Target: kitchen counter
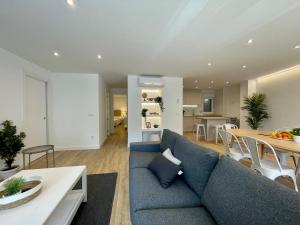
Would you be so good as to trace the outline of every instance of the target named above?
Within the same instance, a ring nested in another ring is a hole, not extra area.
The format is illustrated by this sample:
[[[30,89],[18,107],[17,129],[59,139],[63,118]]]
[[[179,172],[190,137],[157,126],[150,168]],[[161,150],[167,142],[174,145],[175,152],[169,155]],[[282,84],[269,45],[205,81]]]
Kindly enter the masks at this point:
[[[199,119],[208,120],[226,120],[230,118],[224,117],[218,117],[220,116],[212,117],[205,117],[202,116],[198,117]]]

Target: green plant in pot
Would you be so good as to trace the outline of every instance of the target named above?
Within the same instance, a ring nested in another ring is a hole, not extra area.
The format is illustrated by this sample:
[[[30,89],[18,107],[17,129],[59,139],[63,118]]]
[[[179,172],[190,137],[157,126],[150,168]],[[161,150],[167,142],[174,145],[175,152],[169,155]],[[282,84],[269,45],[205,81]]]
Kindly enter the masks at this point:
[[[164,105],[162,97],[159,96],[155,98],[154,101],[159,104],[161,111],[163,112],[165,108],[164,109]]]
[[[16,177],[18,178],[13,178],[9,179],[5,182],[3,186],[4,188],[5,193],[4,195],[5,197],[20,193],[21,192],[22,192],[23,187],[25,183],[23,177]]]
[[[290,132],[293,134],[293,138],[295,142],[300,143],[300,128],[295,128]]]
[[[17,155],[25,145],[24,146],[23,140],[24,140],[26,136],[24,132],[20,132],[18,135],[16,126],[14,126],[12,121],[6,120],[1,124],[0,131],[0,157],[5,163],[5,167],[0,170],[0,176],[3,180],[11,176],[17,172],[18,172],[19,166],[13,164]]]
[[[146,125],[146,120],[147,114],[146,116],[148,109],[144,108],[143,107],[141,114],[143,118],[144,116],[145,123]]]
[[[268,113],[267,106],[265,102],[266,98],[266,94],[256,93],[249,97],[245,97],[244,100],[244,106],[240,109],[249,111],[248,112],[248,116],[246,116],[246,121],[248,124],[252,129],[257,130],[261,125],[263,121],[270,118],[270,114]]]

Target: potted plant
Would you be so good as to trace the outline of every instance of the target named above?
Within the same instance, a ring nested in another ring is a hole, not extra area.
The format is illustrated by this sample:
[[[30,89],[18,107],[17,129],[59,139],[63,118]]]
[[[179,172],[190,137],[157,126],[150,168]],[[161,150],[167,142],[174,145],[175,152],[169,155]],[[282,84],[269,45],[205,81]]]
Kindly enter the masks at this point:
[[[23,178],[21,177],[17,177],[19,178],[12,178],[6,181],[3,186],[4,186],[5,195],[4,196],[6,197],[17,194],[22,192],[22,188],[23,188],[25,182]]]
[[[143,108],[141,114],[143,118],[144,116],[145,123],[146,125],[146,117],[148,116],[146,114],[148,110],[149,109]]]
[[[295,142],[300,143],[300,128],[295,128],[290,132],[293,134],[293,138]]]
[[[248,112],[248,116],[246,116],[246,121],[251,128],[255,130],[257,130],[261,125],[263,121],[270,118],[270,115],[267,110],[267,104],[266,106],[265,101],[266,97],[265,94],[257,93],[252,95],[254,96],[246,97],[244,99],[244,106],[240,109],[249,111]]]
[[[159,103],[160,108],[162,112],[163,112],[165,108],[164,109],[164,105],[162,97],[159,96],[157,97],[153,100],[157,103]]]
[[[0,176],[3,180],[7,178],[18,172],[19,168],[19,166],[13,164],[14,161],[16,156],[21,150],[25,145],[24,145],[23,141],[26,136],[24,132],[20,132],[18,135],[16,126],[14,126],[12,121],[6,120],[1,124],[0,131],[0,157],[5,163],[5,167],[0,170]]]

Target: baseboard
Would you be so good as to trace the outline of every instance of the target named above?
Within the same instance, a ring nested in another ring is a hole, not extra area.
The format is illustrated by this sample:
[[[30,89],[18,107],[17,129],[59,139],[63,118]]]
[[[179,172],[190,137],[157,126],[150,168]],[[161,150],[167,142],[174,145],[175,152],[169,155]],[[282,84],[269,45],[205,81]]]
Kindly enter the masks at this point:
[[[95,150],[100,149],[100,146],[98,145],[94,146],[55,146],[55,150],[58,151],[76,150]]]
[[[108,138],[108,136],[106,136],[102,143],[101,142],[100,149],[101,149],[107,140]]]

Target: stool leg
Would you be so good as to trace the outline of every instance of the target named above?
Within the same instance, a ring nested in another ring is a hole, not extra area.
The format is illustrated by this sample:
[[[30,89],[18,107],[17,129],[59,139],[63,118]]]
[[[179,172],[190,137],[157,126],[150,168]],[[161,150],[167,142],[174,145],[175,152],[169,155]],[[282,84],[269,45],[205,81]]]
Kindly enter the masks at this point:
[[[203,128],[204,136],[204,140],[207,140],[206,131],[204,126]]]
[[[31,169],[31,154],[29,154],[29,169]]]
[[[46,151],[46,160],[47,162],[46,163],[48,169],[48,151]]]
[[[23,154],[23,168],[25,171],[25,154]]]
[[[196,125],[196,138],[197,142],[199,138],[199,127],[200,126]]]
[[[53,167],[55,167],[55,157],[54,148],[53,151]]]

